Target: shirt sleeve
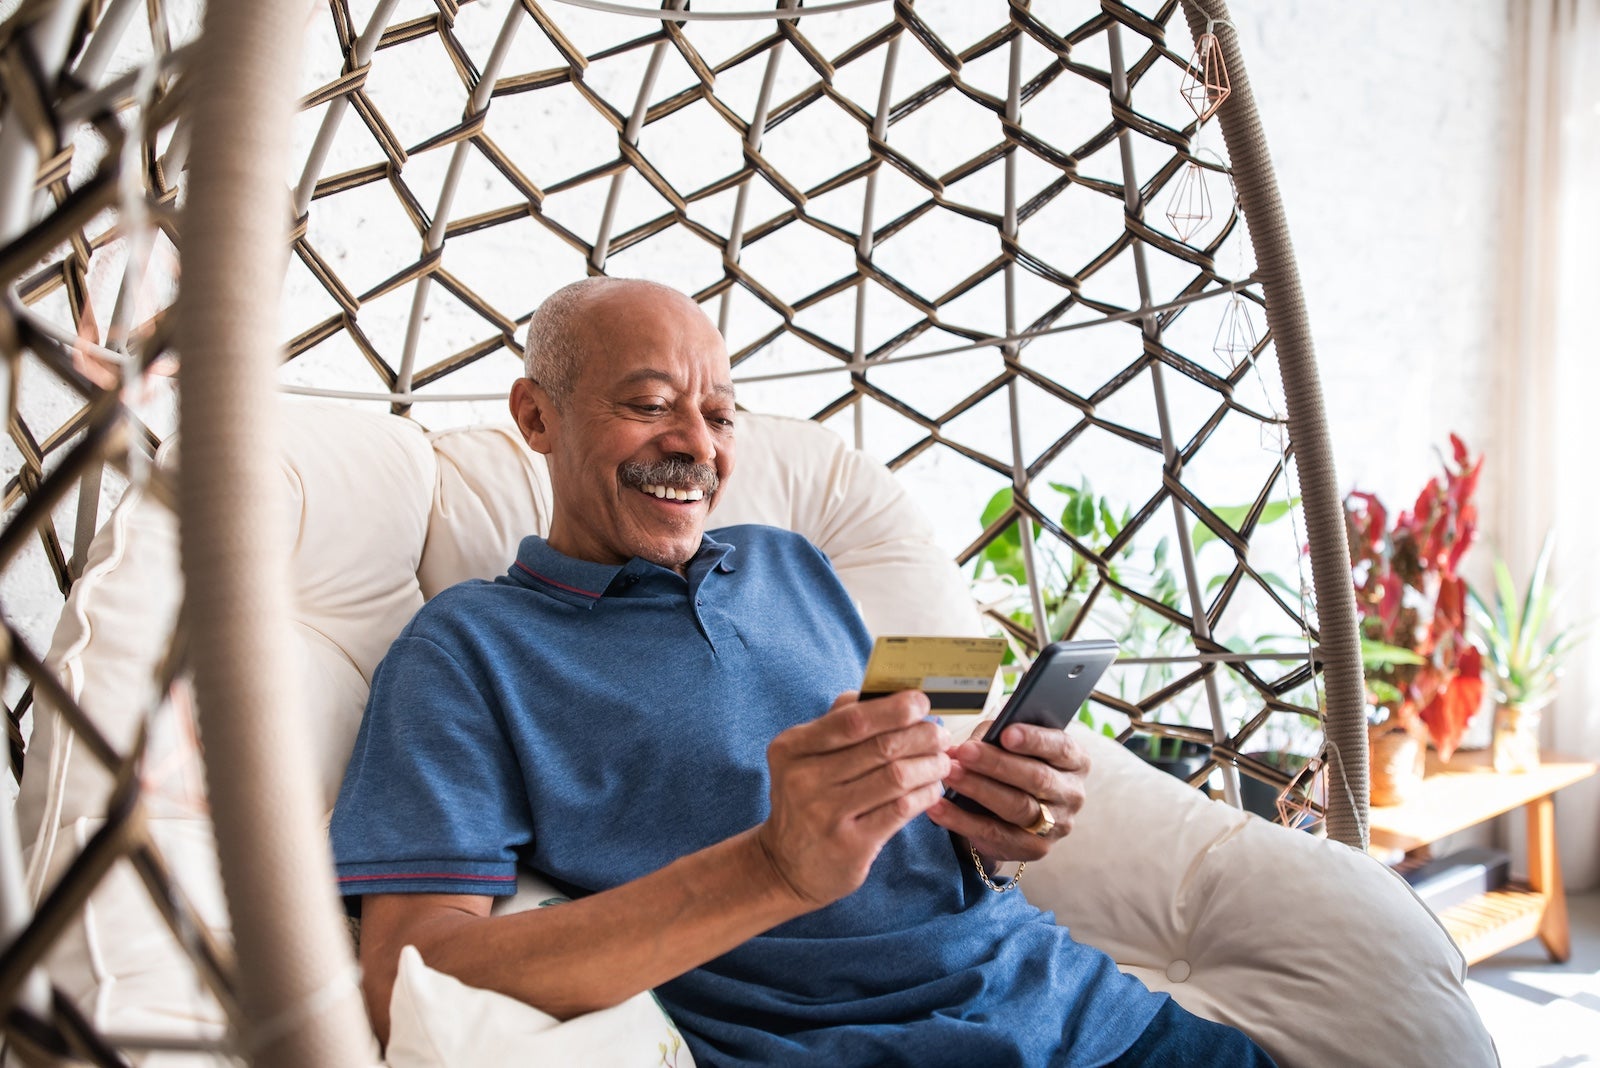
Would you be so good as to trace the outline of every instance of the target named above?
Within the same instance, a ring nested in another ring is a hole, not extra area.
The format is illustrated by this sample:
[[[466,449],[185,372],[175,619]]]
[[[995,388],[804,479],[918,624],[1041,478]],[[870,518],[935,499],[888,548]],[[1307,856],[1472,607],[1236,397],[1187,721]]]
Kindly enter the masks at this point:
[[[345,897],[381,893],[437,893],[505,896],[516,891],[516,857],[532,843],[531,817],[519,765],[497,714],[485,697],[485,687],[441,646],[421,636],[401,635],[380,664],[331,820],[330,838],[340,890]]]

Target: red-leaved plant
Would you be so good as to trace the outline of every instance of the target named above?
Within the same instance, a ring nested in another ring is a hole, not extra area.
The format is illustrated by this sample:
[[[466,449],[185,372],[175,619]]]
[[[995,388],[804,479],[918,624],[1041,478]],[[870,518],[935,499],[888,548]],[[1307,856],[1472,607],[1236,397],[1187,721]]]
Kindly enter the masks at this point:
[[[1402,730],[1426,734],[1445,761],[1454,753],[1467,724],[1480,705],[1483,692],[1480,653],[1466,636],[1467,585],[1457,570],[1476,533],[1477,513],[1473,498],[1484,459],[1473,460],[1460,438],[1451,434],[1453,462],[1445,462],[1443,476],[1429,479],[1410,512],[1401,512],[1390,528],[1386,509],[1374,494],[1353,491],[1344,501],[1360,623],[1368,696],[1381,715],[1373,731]]]

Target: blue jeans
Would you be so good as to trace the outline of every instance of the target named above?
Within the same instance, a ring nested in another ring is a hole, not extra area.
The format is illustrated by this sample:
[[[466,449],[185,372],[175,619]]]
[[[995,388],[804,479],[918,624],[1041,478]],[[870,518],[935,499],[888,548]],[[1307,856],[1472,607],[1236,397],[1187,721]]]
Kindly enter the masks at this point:
[[[1272,1059],[1240,1030],[1204,1019],[1185,1010],[1174,1000],[1167,1000],[1134,1045],[1113,1062],[1113,1068],[1134,1068],[1140,1066],[1172,1068],[1275,1068]]]

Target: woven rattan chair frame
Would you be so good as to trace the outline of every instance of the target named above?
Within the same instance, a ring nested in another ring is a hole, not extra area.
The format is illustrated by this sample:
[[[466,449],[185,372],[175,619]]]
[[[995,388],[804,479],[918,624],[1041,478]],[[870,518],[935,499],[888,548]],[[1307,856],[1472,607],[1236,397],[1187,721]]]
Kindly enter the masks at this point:
[[[1326,727],[1328,834],[1364,846],[1367,796],[1364,702],[1345,530],[1305,308],[1273,172],[1237,39],[1220,0],[1168,0],[1149,12],[1109,0],[1071,28],[1013,1],[998,29],[959,49],[907,4],[857,0],[760,12],[652,10],[588,0],[516,0],[487,50],[458,34],[463,3],[440,0],[419,16],[395,22],[396,0],[379,0],[364,27],[344,0],[326,5],[339,73],[296,101],[306,9],[296,4],[216,4],[196,45],[163,0],[25,1],[0,27],[0,269],[6,282],[11,456],[0,564],[7,579],[31,567],[65,592],[79,576],[109,480],[138,483],[179,510],[188,598],[152,699],[192,669],[206,744],[209,792],[242,971],[195,917],[146,832],[138,787],[142,742],[125,753],[106,739],[34,652],[40,637],[6,613],[10,755],[22,767],[24,717],[41,694],[118,784],[104,829],[35,907],[21,884],[21,848],[12,819],[0,820],[0,999],[15,1050],[122,1064],[116,1036],[101,1036],[34,970],[50,942],[117,860],[129,859],[236,1027],[236,1050],[261,1064],[354,1064],[366,1055],[360,1005],[330,898],[304,744],[277,709],[292,706],[284,556],[253,487],[271,484],[276,395],[284,389],[388,404],[402,415],[428,400],[491,397],[431,388],[517,346],[533,306],[507,310],[445,265],[449,241],[527,221],[571,251],[578,272],[605,273],[613,258],[672,234],[713,249],[719,274],[694,293],[725,329],[751,297],[771,323],[731,346],[745,384],[831,375],[843,385],[812,417],[845,417],[860,443],[872,404],[917,429],[888,463],[899,471],[941,448],[1011,484],[1012,501],[957,557],[970,565],[997,539],[1014,537],[1026,565],[1033,623],[996,611],[994,621],[1027,650],[1048,639],[1040,546],[1068,546],[1099,573],[1069,633],[1112,591],[1189,634],[1186,674],[1132,701],[1106,701],[1138,728],[1207,742],[1232,800],[1235,768],[1284,788],[1287,775],[1244,754],[1274,714],[1315,713]],[[1048,510],[1034,486],[1091,429],[1160,456],[1162,478],[1109,547],[1085,544]],[[498,101],[558,90],[577,94],[616,141],[616,157],[552,181],[538,180],[500,144],[489,118]],[[1230,413],[1286,430],[1280,456],[1241,523],[1225,520],[1184,481],[1185,468]],[[384,278],[358,286],[319,240],[318,203],[384,189],[417,234],[419,253]],[[1230,88],[1217,111],[1229,166],[1196,153],[1199,122],[1172,124],[1135,107],[1135,89],[1160,69],[1206,76],[1168,41],[1181,15],[1193,40],[1214,32]],[[368,83],[383,51],[427,46],[453,70],[466,103],[458,122],[408,146]],[[938,212],[952,212],[997,234],[1000,252],[942,291],[929,294],[888,269],[878,251]],[[694,107],[711,109],[740,147],[735,170],[691,191],[674,184],[640,138],[653,126]],[[1076,271],[1056,266],[1024,240],[1027,220],[1073,189],[1121,204],[1121,234]],[[763,148],[771,132],[822,104],[866,136],[866,156],[846,170],[802,187]],[[1300,666],[1273,679],[1211,635],[1240,589],[1263,590],[1309,638]],[[1001,131],[993,146],[939,174],[900,149],[894,127],[944,96],[973,106]],[[1296,476],[1316,608],[1274,591],[1247,555],[1271,496]],[[1217,372],[1174,348],[1170,331],[1184,313],[1230,293],[1265,310],[1268,330],[1238,365]],[[1074,389],[1024,357],[1042,338],[1119,323],[1138,325],[1143,354],[1090,390]],[[1230,172],[1239,206],[1204,244],[1191,245],[1152,223],[1154,198],[1192,164]],[[786,232],[814,231],[848,249],[854,267],[798,298],[750,265],[747,252]],[[960,352],[999,352],[1002,364],[942,410],[930,414],[883,385],[882,368]],[[1176,526],[1188,596],[1183,609],[1119,578],[1112,556],[1156,515]],[[1032,132],[1021,113],[1059,79],[1080,79],[1104,92],[1109,117],[1070,151]],[[181,424],[187,443],[180,485],[148,462],[165,429],[144,420],[137,395],[182,352]],[[332,310],[280,346],[274,338],[285,260],[279,248]],[[174,314],[138,310],[155,248],[181,246],[185,293]],[[1219,406],[1186,441],[1170,428],[1163,391],[1168,376],[1215,391]],[[1007,403],[1013,416],[1009,454],[961,439],[951,424],[986,402]],[[1016,416],[1023,389],[1037,390],[1076,414],[1027,454]],[[430,350],[423,323],[446,298],[467,309],[483,336],[444,355]],[[339,345],[356,354],[376,386],[310,385],[292,372]],[[89,275],[96,256],[119,244],[130,250],[105,331],[96,330]],[[1156,388],[1159,434],[1105,416],[1106,401],[1142,375]],[[765,27],[743,49],[715,60],[698,50],[696,25],[724,16]],[[993,278],[1003,285],[1003,330],[962,328],[950,309]],[[611,11],[623,41],[587,54],[562,29],[577,7]],[[584,73],[616,56],[645,67],[630,110],[615,105]],[[1217,591],[1201,591],[1189,528],[1204,527],[1237,557]],[[487,164],[517,199],[496,208],[457,209],[464,172]],[[289,198],[289,242],[279,213],[295,108],[319,123]],[[1231,728],[1217,695],[1219,662],[1256,690],[1261,709]],[[1281,378],[1287,415],[1253,410],[1235,395],[1270,360]],[[564,192],[607,189],[597,228],[582,234],[553,207]],[[341,131],[359,123],[380,151],[378,160],[328,175]],[[866,187],[859,227],[832,221],[807,206],[857,180]],[[874,107],[841,88],[842,71],[879,49],[885,60]],[[808,325],[808,314],[837,297],[855,300],[853,344]],[[869,295],[911,308],[911,321],[873,344],[864,325]],[[1002,206],[968,204],[952,187],[995,164],[1004,174]],[[1136,265],[1137,293],[1122,303],[1093,293],[1095,280],[1123,255]],[[1205,692],[1209,729],[1160,721],[1161,706],[1183,691]],[[1228,279],[1216,256],[1245,219],[1256,269]],[[834,50],[818,45],[813,23],[870,17],[862,38]],[[373,308],[409,294],[409,312],[394,344],[376,340]],[[537,35],[558,66],[511,71],[518,31]],[[1186,264],[1190,279],[1167,299],[1155,292],[1146,256]],[[626,182],[644,183],[663,205],[655,215],[626,219],[617,207]],[[873,218],[879,180],[891,178],[917,191],[892,219]],[[716,85],[738,70],[762,72],[751,107],[730,105]],[[1006,90],[992,93],[964,73],[989,57],[1007,57]],[[1061,299],[1024,322],[1021,280],[1056,286]],[[763,370],[760,357],[788,343],[824,362]],[[709,225],[696,207],[726,193],[737,197],[728,226]],[[667,58],[694,74],[682,90],[658,93],[655,79]],[[1017,176],[1022,161],[1050,167],[1056,178],[1028,197]],[[776,92],[781,57],[809,72],[798,92]],[[910,54],[935,72],[915,87],[893,84]],[[1115,149],[1121,178],[1097,177],[1082,161]],[[414,175],[423,158],[447,161],[428,198]],[[1166,153],[1141,184],[1134,166],[1141,144]],[[1289,698],[1309,684],[1323,692],[1311,708]],[[753,188],[785,202],[766,215]],[[1030,74],[1024,49],[1050,57]],[[1104,66],[1082,57],[1103,46]]]

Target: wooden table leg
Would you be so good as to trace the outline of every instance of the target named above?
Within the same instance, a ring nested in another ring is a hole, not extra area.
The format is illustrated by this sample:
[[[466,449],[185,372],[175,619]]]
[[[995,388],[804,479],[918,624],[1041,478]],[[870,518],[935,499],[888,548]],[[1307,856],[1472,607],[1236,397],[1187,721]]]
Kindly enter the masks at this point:
[[[1568,962],[1571,954],[1569,922],[1556,842],[1553,797],[1546,795],[1527,804],[1528,870],[1530,888],[1544,896],[1545,903],[1538,936],[1554,962]]]

